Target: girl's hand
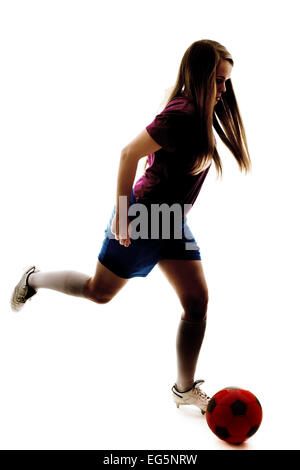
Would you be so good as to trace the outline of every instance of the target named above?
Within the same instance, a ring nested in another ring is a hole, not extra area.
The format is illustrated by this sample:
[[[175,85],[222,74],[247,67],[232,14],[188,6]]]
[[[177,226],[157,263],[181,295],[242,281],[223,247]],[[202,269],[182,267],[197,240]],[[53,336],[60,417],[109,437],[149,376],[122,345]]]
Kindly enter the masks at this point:
[[[115,239],[118,240],[120,244],[126,247],[128,247],[131,243],[129,233],[129,227],[130,221],[128,217],[127,220],[126,228],[122,233],[119,229],[119,217],[116,213],[112,221],[111,228],[111,233],[115,235]],[[125,229],[125,225],[124,223],[124,227]]]

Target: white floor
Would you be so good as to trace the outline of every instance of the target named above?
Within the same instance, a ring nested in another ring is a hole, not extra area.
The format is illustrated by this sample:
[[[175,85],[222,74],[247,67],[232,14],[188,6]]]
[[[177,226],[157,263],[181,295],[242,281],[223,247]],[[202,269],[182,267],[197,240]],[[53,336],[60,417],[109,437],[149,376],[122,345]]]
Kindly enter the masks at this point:
[[[174,294],[158,269],[145,282],[141,279],[130,282],[109,305],[101,306],[43,289],[19,314],[13,314],[2,304],[1,347],[1,416],[0,435],[1,449],[126,449],[130,450],[141,449],[223,449],[228,450],[298,448],[297,426],[299,409],[288,404],[296,379],[291,375],[288,381],[284,369],[276,370],[278,356],[261,356],[263,345],[246,335],[242,341],[232,341],[233,333],[226,332],[228,342],[221,340],[224,323],[217,327],[213,318],[210,319],[198,366],[197,378],[206,378],[205,389],[210,396],[225,386],[234,385],[251,390],[261,401],[264,415],[261,427],[255,435],[240,447],[232,447],[218,439],[210,430],[197,408],[185,407],[177,409],[171,398],[170,389],[175,379],[175,337],[180,310]],[[215,307],[213,303],[210,312],[212,318]],[[274,346],[274,340],[269,339],[269,347]],[[155,298],[155,292],[160,292],[160,298]],[[131,300],[135,294],[138,301]],[[278,335],[278,327],[273,333]]]

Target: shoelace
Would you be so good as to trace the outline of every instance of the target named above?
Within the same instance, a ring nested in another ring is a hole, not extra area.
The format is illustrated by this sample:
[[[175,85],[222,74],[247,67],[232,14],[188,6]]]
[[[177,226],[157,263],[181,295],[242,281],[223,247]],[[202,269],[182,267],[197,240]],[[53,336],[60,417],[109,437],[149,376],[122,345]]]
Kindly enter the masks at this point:
[[[17,297],[17,301],[23,303],[27,302],[25,301],[27,300],[31,300],[29,299],[33,296],[31,295],[28,296],[29,293],[30,295],[30,289],[28,286],[24,294],[21,294]],[[25,285],[24,287],[26,287]]]
[[[20,302],[25,303],[25,300],[26,294],[19,294],[18,298],[17,296],[17,301]]]
[[[194,387],[193,389],[196,395],[198,395],[203,399],[208,401],[209,399],[208,395],[203,391],[200,388],[200,384],[201,386],[204,382],[204,380],[199,380],[194,383]]]

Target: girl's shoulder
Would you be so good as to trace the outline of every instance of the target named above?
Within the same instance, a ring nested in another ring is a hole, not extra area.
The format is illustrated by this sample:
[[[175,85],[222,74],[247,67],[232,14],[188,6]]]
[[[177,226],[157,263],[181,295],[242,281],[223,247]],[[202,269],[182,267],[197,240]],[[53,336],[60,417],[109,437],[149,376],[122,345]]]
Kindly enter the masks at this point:
[[[192,115],[195,113],[195,107],[192,101],[187,98],[186,96],[181,95],[175,97],[166,105],[165,110],[168,111],[181,112]]]

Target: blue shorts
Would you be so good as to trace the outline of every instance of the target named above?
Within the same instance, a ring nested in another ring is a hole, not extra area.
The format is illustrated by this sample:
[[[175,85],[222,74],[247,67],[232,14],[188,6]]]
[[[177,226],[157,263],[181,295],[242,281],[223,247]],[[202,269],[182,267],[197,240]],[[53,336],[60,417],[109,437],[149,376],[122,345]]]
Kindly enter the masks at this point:
[[[146,277],[158,262],[163,259],[201,260],[200,251],[191,231],[188,226],[186,220],[186,215],[182,220],[182,238],[172,238],[168,239],[160,238],[156,239],[146,238],[131,239],[131,244],[127,247],[121,245],[111,232],[110,228],[116,209],[115,205],[110,220],[105,230],[105,236],[98,258],[101,264],[120,277],[128,279],[134,277]],[[137,203],[132,189],[130,204]],[[129,216],[129,220],[133,220],[136,216]]]

